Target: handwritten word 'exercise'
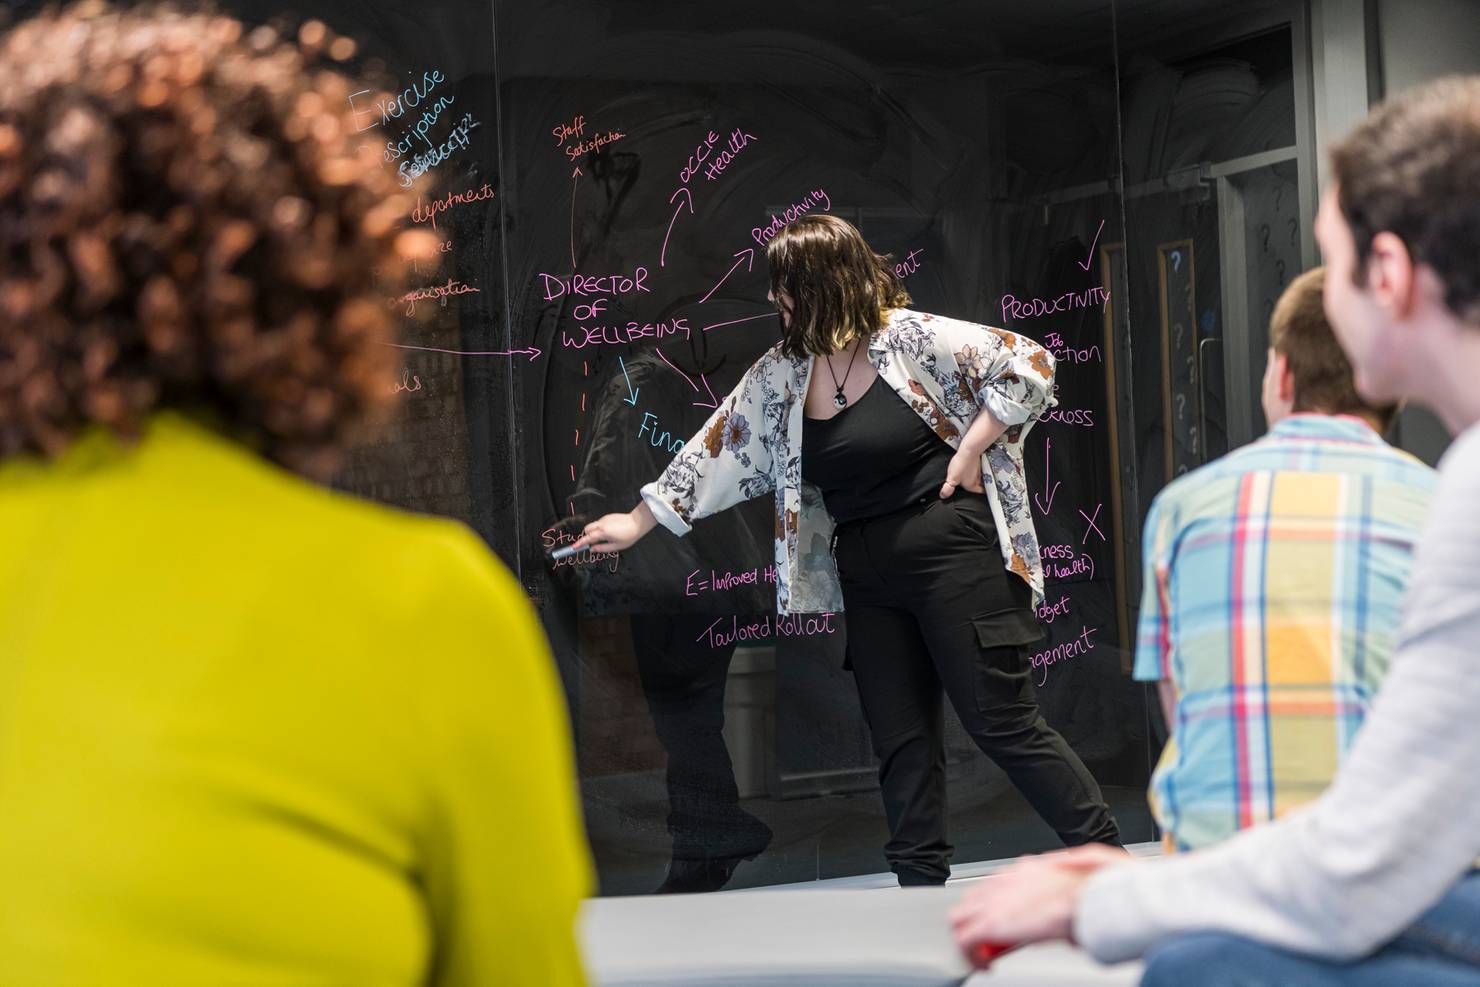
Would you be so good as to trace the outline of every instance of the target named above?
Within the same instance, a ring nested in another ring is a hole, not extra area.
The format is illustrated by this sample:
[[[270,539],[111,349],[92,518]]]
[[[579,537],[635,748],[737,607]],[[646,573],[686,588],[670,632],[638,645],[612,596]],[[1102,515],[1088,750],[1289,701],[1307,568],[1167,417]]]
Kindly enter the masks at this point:
[[[492,199],[496,193],[488,183],[475,190],[471,188],[464,192],[450,192],[441,197],[424,203],[419,195],[411,214],[412,221],[419,223],[430,223],[433,229],[437,229],[437,218],[439,214],[450,211],[454,207]]]

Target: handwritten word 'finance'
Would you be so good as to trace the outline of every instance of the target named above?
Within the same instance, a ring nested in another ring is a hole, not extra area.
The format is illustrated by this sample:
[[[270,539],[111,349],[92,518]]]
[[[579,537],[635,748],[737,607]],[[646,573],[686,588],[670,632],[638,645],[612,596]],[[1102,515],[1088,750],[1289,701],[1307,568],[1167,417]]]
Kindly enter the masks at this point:
[[[400,186],[409,188],[415,179],[443,163],[455,155],[458,151],[465,150],[470,146],[470,131],[482,125],[466,112],[449,134],[447,139],[427,153],[417,155],[409,161],[403,161],[397,168]]]
[[[753,228],[752,236],[758,244],[764,245],[778,233],[783,227],[821,204],[823,212],[830,212],[830,199],[824,188],[819,188],[810,191],[799,201],[786,208],[780,215],[772,213],[772,222],[764,227]]]
[[[1071,660],[1094,650],[1095,645],[1091,637],[1101,628],[1084,626],[1077,637],[1031,656],[1031,667],[1037,670],[1041,669],[1041,676],[1036,682],[1040,687],[1046,685],[1049,666]]]
[[[414,289],[397,298],[391,299],[388,303],[392,305],[405,304],[405,314],[414,315],[417,302],[428,300],[439,300],[443,302],[449,297],[471,293],[479,293],[480,289],[449,277],[444,285],[432,285]]]
[[[717,618],[695,641],[706,641],[711,648],[725,647],[739,642],[765,640],[774,635],[778,637],[794,637],[833,634],[836,629],[832,622],[833,612],[816,615],[775,615],[773,625],[773,617],[769,615],[759,620],[740,625],[737,616],[729,618],[730,628],[724,628],[725,618]]]
[[[1109,302],[1110,293],[1102,287],[1096,286],[1081,292],[1068,292],[1052,298],[1032,298],[1021,300],[1010,294],[1004,295],[1001,300],[1002,319],[1023,319],[1040,317],[1104,304]]]
[[[661,339],[681,334],[686,340],[692,336],[686,317],[676,317],[671,322],[641,323],[630,321],[623,325],[581,325],[574,336],[561,329],[561,343],[563,347],[580,349],[605,344],[617,345],[633,343],[646,338]]]
[[[424,73],[420,82],[415,82],[394,96],[377,100],[375,106],[381,118],[377,121],[373,120],[373,112],[355,105],[355,97],[371,95],[371,90],[364,90],[352,94],[347,98],[359,133],[376,126],[387,125],[392,120],[401,118],[408,108],[416,108],[432,90],[446,81],[440,70],[432,70]],[[361,125],[361,115],[372,117],[372,122]]]
[[[589,566],[595,564],[607,563],[609,572],[617,573],[619,562],[619,553],[594,552],[588,548],[553,563],[553,568],[565,566]],[[543,547],[547,552],[558,546],[571,543],[577,540],[575,536],[552,527],[541,532]]]
[[[596,295],[622,295],[640,292],[651,293],[651,289],[644,283],[649,273],[645,267],[638,266],[631,276],[621,273],[605,275],[589,276],[576,273],[567,278],[541,273],[546,301],[551,301],[566,294],[582,297]]]
[[[674,436],[667,430],[659,431],[657,416],[650,412],[645,411],[636,436],[640,439],[646,435],[651,446],[664,449],[669,452],[675,454],[681,452],[684,447],[684,439]]]
[[[775,568],[773,564],[763,568],[754,568],[737,572],[727,571],[721,574],[711,569],[708,573],[708,578],[702,578],[703,570],[695,570],[688,575],[685,586],[685,596],[696,597],[706,592],[718,592],[725,591],[741,586],[755,585],[762,583],[774,584],[776,580]]]
[[[1040,548],[1040,560],[1043,567],[1045,578],[1063,579],[1086,574],[1093,580],[1095,568],[1093,559],[1073,546],[1066,544],[1042,544]]]
[[[437,215],[450,210],[454,207],[492,199],[495,193],[489,184],[484,183],[479,190],[469,189],[465,192],[453,192],[424,204],[419,195],[411,214],[413,221],[419,223],[431,222],[433,229],[437,229]]]

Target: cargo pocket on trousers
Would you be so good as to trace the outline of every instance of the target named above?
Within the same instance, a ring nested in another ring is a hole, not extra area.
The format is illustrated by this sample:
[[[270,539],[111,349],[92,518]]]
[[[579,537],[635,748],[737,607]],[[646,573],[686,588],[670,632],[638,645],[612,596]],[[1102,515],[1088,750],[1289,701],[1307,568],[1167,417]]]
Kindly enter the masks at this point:
[[[1031,609],[1014,608],[988,614],[972,619],[978,649],[977,664],[973,678],[977,709],[982,712],[1031,699],[1027,655],[1030,647],[1044,640],[1045,634]]]

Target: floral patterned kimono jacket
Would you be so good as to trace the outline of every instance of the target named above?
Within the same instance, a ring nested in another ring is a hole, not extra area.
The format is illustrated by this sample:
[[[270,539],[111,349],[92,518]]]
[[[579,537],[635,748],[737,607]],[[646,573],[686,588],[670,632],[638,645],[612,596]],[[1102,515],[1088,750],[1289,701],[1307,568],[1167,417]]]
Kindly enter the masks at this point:
[[[784,356],[779,343],[759,358],[658,479],[640,491],[659,523],[680,536],[688,533],[693,522],[751,498],[772,492],[775,505],[775,564],[778,610],[784,614],[843,610],[841,587],[830,546],[834,524],[816,487],[801,478],[801,453],[804,401],[815,358]],[[1043,601],[1043,573],[1024,475],[1022,445],[1031,426],[1053,403],[1054,357],[1029,338],[995,328],[898,308],[869,342],[867,356],[877,373],[953,449],[983,407],[1008,427],[982,457],[983,485],[995,519],[1005,567],[1031,585],[1035,606]]]

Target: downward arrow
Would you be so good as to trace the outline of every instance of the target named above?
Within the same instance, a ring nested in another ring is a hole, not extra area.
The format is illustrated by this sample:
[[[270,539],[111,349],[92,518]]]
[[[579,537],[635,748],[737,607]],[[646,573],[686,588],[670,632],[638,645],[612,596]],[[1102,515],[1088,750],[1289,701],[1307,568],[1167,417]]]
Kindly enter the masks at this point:
[[[692,404],[696,406],[710,409],[714,409],[718,407],[718,402],[714,395],[712,388],[708,383],[705,375],[701,372],[701,378],[710,397],[710,403],[699,401]]]
[[[738,259],[720,280],[697,304],[702,304],[708,300],[738,267],[741,261]],[[753,269],[754,248],[744,248],[743,250],[734,254],[735,258],[741,258],[743,253],[748,272]]]
[[[1061,483],[1055,481],[1050,489],[1047,484],[1051,475],[1051,463],[1049,457],[1049,452],[1051,448],[1051,439],[1047,439],[1045,447],[1045,485],[1047,496],[1047,505],[1036,492],[1033,496],[1034,500],[1041,514],[1047,515],[1051,508],[1054,496]]]
[[[623,400],[628,404],[635,407],[638,394],[640,389],[634,389],[631,384],[630,377],[627,373],[623,359],[619,356],[619,362],[629,393],[629,398]]]

